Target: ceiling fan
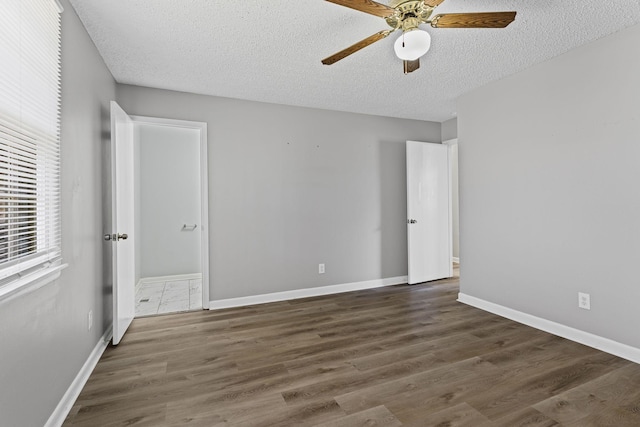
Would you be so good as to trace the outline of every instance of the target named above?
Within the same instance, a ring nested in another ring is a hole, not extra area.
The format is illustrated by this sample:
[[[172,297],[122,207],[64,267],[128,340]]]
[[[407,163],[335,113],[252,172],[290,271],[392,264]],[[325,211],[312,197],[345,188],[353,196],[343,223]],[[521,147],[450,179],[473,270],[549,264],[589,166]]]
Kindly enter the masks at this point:
[[[418,69],[420,65],[419,58],[425,54],[430,47],[431,39],[430,34],[419,28],[419,24],[429,24],[434,28],[504,28],[514,21],[517,12],[448,13],[432,16],[433,10],[445,0],[391,0],[389,6],[370,0],[326,0],[336,4],[384,18],[391,29],[381,31],[358,42],[322,60],[323,64],[330,65],[388,36],[396,30],[401,30],[402,34],[395,42],[394,49],[398,57],[403,60],[404,74],[410,73]]]

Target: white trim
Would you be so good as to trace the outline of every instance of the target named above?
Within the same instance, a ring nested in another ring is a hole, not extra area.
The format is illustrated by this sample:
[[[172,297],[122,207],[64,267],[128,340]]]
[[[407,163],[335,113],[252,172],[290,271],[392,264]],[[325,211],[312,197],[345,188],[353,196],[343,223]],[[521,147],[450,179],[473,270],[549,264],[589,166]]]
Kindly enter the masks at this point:
[[[209,205],[208,176],[208,135],[207,122],[201,123],[200,136],[200,162],[201,183],[200,187],[201,191],[201,220],[202,224],[201,231],[201,255],[202,285],[202,295],[203,309],[208,309],[210,296],[209,279],[210,270],[209,247],[210,238],[209,231],[209,214],[208,209]]]
[[[206,122],[189,121],[154,117],[131,115],[132,120],[136,123],[141,124],[149,124],[174,127],[179,127],[199,130],[200,158],[201,221],[201,248],[200,252],[201,260],[202,277],[203,309],[209,309],[209,277],[210,273],[209,256],[209,218],[208,209],[209,205],[208,190],[208,130]]]
[[[448,250],[450,259],[449,264],[449,277],[453,277],[453,196],[453,186],[452,171],[453,169],[452,164],[453,160],[452,151],[452,145],[444,144],[448,146],[447,155],[448,179],[448,226],[449,230],[448,241]]]
[[[458,139],[456,138],[448,140],[442,142],[443,145],[449,145],[449,146],[458,144]]]
[[[558,323],[525,313],[475,297],[467,295],[459,292],[458,297],[459,302],[478,308],[535,328],[585,345],[631,361],[636,363],[640,363],[640,349],[580,330]]]
[[[448,140],[442,142],[442,144],[449,147],[449,167],[450,173],[449,186],[449,190],[450,198],[449,196],[450,222],[450,248],[453,253],[453,175],[452,177],[453,169],[452,164],[453,160],[452,151],[454,147],[458,145],[458,138]],[[452,263],[459,263],[459,257],[452,257]]]
[[[296,299],[362,290],[407,283],[407,276],[398,276],[395,277],[365,281],[334,285],[272,293],[259,295],[210,301],[209,306],[209,310],[237,307]]]
[[[30,274],[28,271],[40,265],[52,264],[52,263],[56,262],[60,263],[61,258],[59,252],[57,256],[53,256],[47,251],[44,253],[38,254],[34,254],[35,256],[26,260],[14,260],[15,263],[11,262],[7,263],[12,265],[0,268],[0,281],[16,275],[20,275],[20,277]]]
[[[111,326],[103,335],[92,351],[82,367],[47,421],[44,427],[61,427],[73,406],[83,388],[108,345],[112,337],[112,330]]]
[[[32,292],[59,278],[62,270],[68,266],[68,264],[58,264],[57,265],[47,266],[35,271],[0,288],[0,303],[3,303],[25,294]]]
[[[161,276],[142,278],[139,280],[138,285],[154,283],[173,281],[195,280],[203,278],[201,273],[194,273],[192,274],[188,274],[165,276]]]
[[[141,124],[159,125],[160,126],[177,127],[195,129],[201,129],[206,128],[206,123],[204,122],[191,121],[174,119],[144,116],[134,115],[130,115],[131,119],[135,122]]]

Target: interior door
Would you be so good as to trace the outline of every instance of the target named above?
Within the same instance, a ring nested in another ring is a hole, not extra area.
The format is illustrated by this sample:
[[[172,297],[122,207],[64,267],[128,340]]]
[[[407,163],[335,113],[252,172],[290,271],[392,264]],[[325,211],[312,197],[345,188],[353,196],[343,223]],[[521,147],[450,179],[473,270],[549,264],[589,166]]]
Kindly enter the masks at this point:
[[[449,149],[447,145],[412,141],[407,141],[406,147],[407,163],[407,205],[408,218],[407,222],[408,240],[408,283],[412,284],[445,278],[453,276],[452,263],[451,187]]]
[[[112,173],[112,234],[105,235],[105,240],[111,240],[113,267],[113,345],[118,344],[135,316],[135,271],[134,226],[134,133],[132,120],[116,102],[111,101],[111,151]]]

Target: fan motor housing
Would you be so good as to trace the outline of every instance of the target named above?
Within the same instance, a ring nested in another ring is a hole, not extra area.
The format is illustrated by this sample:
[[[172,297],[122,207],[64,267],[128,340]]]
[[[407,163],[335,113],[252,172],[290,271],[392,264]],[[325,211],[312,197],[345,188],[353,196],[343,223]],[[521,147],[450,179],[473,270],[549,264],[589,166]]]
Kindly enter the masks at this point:
[[[428,20],[432,13],[434,8],[425,4],[423,0],[391,0],[388,5],[395,9],[396,13],[385,19],[389,26],[395,29],[409,30],[417,28],[417,25]]]

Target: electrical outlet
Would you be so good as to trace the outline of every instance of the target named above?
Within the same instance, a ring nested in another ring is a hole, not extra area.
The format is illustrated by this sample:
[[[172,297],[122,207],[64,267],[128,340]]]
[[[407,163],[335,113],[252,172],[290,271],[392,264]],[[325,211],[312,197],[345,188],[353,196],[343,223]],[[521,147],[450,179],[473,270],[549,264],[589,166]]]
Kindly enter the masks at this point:
[[[324,274],[325,272],[325,265],[326,264],[322,263],[318,265],[318,273],[320,274]]]
[[[89,332],[92,328],[93,324],[93,314],[92,310],[89,310],[88,313],[87,320],[88,328]]]
[[[590,294],[586,293],[579,292],[578,295],[578,307],[583,309],[590,310]]]

